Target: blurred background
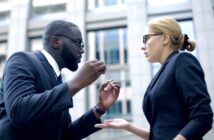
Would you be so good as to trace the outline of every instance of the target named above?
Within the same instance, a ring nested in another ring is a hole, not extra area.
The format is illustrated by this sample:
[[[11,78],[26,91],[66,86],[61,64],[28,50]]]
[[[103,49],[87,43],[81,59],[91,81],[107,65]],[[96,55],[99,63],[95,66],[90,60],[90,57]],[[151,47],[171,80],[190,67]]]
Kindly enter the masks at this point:
[[[85,53],[81,64],[88,60],[95,59],[99,59],[103,61],[107,64],[107,69],[106,74],[102,76],[88,88],[81,90],[79,94],[74,97],[74,107],[70,111],[73,121],[97,103],[97,91],[101,83],[109,79],[113,79],[119,81],[121,85],[121,93],[117,102],[103,117],[103,119],[110,118],[124,118],[142,127],[150,128],[143,114],[142,107],[142,102],[145,90],[152,78],[159,68],[160,64],[152,64],[148,63],[141,50],[143,33],[146,22],[151,19],[162,16],[171,16],[175,18],[181,26],[184,33],[188,34],[190,38],[196,41],[197,47],[193,53],[199,60],[205,72],[205,77],[210,95],[212,99],[212,107],[214,110],[214,82],[212,82],[214,78],[214,64],[213,60],[214,48],[213,44],[214,36],[214,0],[0,0],[0,79],[2,79],[2,74],[5,62],[12,53],[19,51],[33,51],[42,49],[42,42],[41,37],[44,27],[51,21],[57,19],[61,19],[70,21],[78,25],[81,29],[85,45]],[[141,139],[128,132],[119,130],[105,129],[91,135],[86,140],[139,140]],[[63,68],[62,74],[65,81],[72,77],[75,73]],[[214,128],[203,138],[206,140],[213,140],[214,136]]]

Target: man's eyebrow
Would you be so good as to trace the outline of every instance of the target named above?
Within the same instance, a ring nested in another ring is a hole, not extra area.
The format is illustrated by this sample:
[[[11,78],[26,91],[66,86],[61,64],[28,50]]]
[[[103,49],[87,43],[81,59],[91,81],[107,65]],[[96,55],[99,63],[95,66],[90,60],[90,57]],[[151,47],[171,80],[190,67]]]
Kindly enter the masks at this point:
[[[82,42],[82,39],[78,39],[75,41],[79,42]]]

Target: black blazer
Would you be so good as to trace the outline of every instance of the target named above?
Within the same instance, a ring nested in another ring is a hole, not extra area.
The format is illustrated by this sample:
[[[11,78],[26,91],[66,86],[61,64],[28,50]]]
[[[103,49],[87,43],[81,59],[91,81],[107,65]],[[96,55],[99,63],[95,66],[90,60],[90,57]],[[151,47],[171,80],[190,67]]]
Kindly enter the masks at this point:
[[[144,96],[143,109],[146,117],[151,127],[150,140],[172,140],[177,134],[181,134],[189,140],[202,140],[203,135],[212,128],[212,121],[213,113],[210,104],[210,99],[204,78],[204,74],[202,69],[199,63],[195,57],[189,53],[176,51],[171,54],[167,59],[153,79],[148,87]]]
[[[72,122],[68,110],[69,108],[73,107],[72,100],[69,96],[69,91],[66,83],[57,86],[57,80],[54,72],[47,60],[39,50],[38,52],[20,52],[16,53],[10,57],[5,66],[3,77],[3,81],[0,94],[0,139],[3,140],[79,140],[100,129],[94,128],[94,123],[100,123],[100,120],[98,121],[91,110],[86,113],[76,121]]]

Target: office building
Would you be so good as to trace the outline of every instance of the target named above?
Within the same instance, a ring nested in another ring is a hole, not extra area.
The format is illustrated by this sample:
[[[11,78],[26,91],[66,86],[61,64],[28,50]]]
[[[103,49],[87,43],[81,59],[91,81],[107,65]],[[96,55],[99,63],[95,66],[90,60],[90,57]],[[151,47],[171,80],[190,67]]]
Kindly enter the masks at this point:
[[[214,78],[214,62],[211,60],[214,53],[213,41],[214,31],[214,0],[122,0],[32,0],[0,0],[0,78],[2,78],[5,61],[12,53],[19,51],[33,51],[42,49],[42,42],[41,37],[44,27],[51,21],[57,19],[67,20],[73,22],[79,26],[83,34],[84,43],[86,44],[84,56],[82,62],[93,59],[99,59],[105,62],[108,67],[105,75],[101,76],[94,84],[83,90],[81,90],[79,94],[74,97],[74,108],[70,110],[73,119],[75,119],[96,104],[97,100],[98,89],[101,83],[108,79],[113,79],[119,81],[121,85],[121,93],[119,98],[115,105],[109,110],[103,118],[124,118],[140,126],[150,128],[143,114],[142,107],[142,102],[145,90],[160,66],[157,64],[152,64],[148,63],[141,50],[142,42],[142,37],[145,25],[148,20],[156,17],[165,16],[173,16],[180,24],[183,31],[196,41],[197,48],[193,53],[199,60],[204,70],[207,84],[210,95],[213,101],[214,101],[214,85],[212,81]],[[118,140],[137,140],[139,138],[130,133],[120,130],[105,129],[98,132],[87,138],[89,140],[107,140],[111,139]],[[75,73],[66,70],[63,70],[64,80],[71,78]],[[205,136],[205,140],[212,140],[214,137],[214,128]],[[214,109],[214,102],[212,104],[212,108]]]

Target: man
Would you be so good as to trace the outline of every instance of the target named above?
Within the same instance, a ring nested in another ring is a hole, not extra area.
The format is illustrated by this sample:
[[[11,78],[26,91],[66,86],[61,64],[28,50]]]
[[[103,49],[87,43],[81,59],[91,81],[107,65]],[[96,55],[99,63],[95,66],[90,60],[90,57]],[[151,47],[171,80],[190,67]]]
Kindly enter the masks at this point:
[[[89,61],[83,65],[73,79],[65,83],[61,83],[60,72],[61,68],[67,68],[72,71],[76,71],[78,68],[78,64],[81,60],[82,54],[84,53],[81,33],[79,29],[75,24],[65,21],[58,20],[50,23],[45,29],[42,37],[44,46],[42,51],[32,52],[17,52],[9,58],[5,66],[3,77],[3,81],[0,94],[0,139],[3,140],[80,140],[100,129],[94,128],[94,124],[99,123],[101,115],[117,100],[119,93],[120,87],[118,83],[112,80],[103,84],[99,90],[99,102],[95,107],[87,112],[76,121],[72,122],[68,110],[69,108],[73,107],[72,98],[78,91],[94,82],[100,75],[105,73],[106,67],[103,62],[96,60]]]

